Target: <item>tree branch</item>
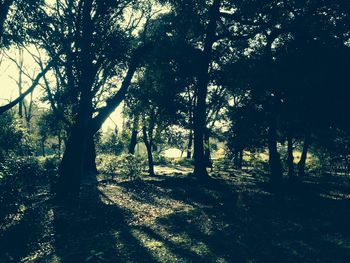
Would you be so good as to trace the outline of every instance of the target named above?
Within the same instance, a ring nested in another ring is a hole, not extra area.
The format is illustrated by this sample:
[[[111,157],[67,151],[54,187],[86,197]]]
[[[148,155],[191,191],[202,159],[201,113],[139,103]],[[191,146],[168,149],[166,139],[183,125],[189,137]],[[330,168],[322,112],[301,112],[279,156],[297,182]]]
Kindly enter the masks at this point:
[[[3,106],[0,106],[0,115],[2,114],[13,107],[19,103],[29,94],[33,91],[38,84],[41,78],[51,69],[53,62],[54,61],[50,61],[47,66],[43,69],[43,71],[39,73],[33,81],[30,87],[23,93],[13,101]]]
[[[94,135],[98,131],[104,122],[108,117],[118,106],[124,99],[134,74],[139,66],[141,60],[144,55],[148,53],[150,49],[154,46],[151,44],[147,44],[149,45],[144,45],[136,49],[132,55],[131,60],[126,76],[125,76],[120,88],[116,94],[107,100],[107,105],[99,111],[99,114],[93,118],[91,126],[91,131]]]

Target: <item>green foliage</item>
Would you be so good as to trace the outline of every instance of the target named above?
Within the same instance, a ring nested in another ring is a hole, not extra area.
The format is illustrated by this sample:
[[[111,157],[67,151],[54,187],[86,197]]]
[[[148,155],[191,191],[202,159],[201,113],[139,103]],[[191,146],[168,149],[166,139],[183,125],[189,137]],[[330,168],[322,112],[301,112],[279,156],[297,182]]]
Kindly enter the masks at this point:
[[[105,134],[98,140],[96,144],[97,150],[99,153],[104,154],[119,155],[126,149],[127,145],[128,138],[123,132],[120,137],[116,132],[110,131]]]
[[[43,168],[45,172],[45,174],[51,183],[51,185],[54,185],[56,182],[58,178],[58,172],[59,166],[61,162],[61,158],[60,158],[57,156],[56,156],[53,155],[42,158],[40,161]]]
[[[104,174],[113,176],[116,175],[120,176],[121,178],[125,178],[131,180],[137,179],[141,176],[146,164],[145,159],[140,156],[137,156],[129,154],[124,154],[118,157],[118,156],[110,154],[103,154],[96,157],[96,164],[99,171]]]
[[[180,157],[181,158],[175,158],[172,160],[172,164],[182,166],[189,167],[193,165],[193,159],[184,158]]]
[[[170,161],[163,155],[156,153],[153,156],[154,164],[157,165],[166,165],[170,163]]]
[[[118,164],[119,172],[121,176],[130,180],[133,180],[138,179],[141,177],[142,173],[145,168],[146,163],[145,159],[140,156],[136,155],[128,154],[126,154],[119,157]]]
[[[11,151],[13,152],[17,152],[19,153],[22,147],[21,145],[22,139],[24,135],[24,131],[21,128],[20,122],[16,119],[14,115],[11,111],[8,111],[0,115],[0,150],[3,154]]]
[[[250,164],[253,168],[254,169],[258,170],[267,171],[269,170],[269,164],[267,159],[260,158],[254,157],[252,157],[249,161]]]
[[[0,208],[1,206],[0,215],[0,219],[4,216],[9,213],[14,213],[20,210],[28,199],[29,193],[33,191],[36,180],[43,174],[43,170],[37,159],[33,157],[21,157],[13,155],[9,155],[4,161],[0,163]]]
[[[109,175],[117,174],[118,170],[118,158],[116,155],[110,154],[101,154],[97,156],[96,160],[96,164],[98,171],[104,174]]]

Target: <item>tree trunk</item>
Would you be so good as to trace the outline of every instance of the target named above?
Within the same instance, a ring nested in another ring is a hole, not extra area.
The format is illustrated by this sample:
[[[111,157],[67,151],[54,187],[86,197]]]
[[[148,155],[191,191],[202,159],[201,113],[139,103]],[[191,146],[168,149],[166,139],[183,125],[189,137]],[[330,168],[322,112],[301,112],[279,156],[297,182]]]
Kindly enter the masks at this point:
[[[43,157],[46,157],[45,148],[45,141],[42,141],[42,153]]]
[[[96,152],[95,145],[94,136],[90,136],[87,140],[86,154],[85,159],[85,172],[96,174],[98,174],[98,171],[96,165]]]
[[[206,101],[208,89],[209,79],[209,72],[211,61],[212,46],[215,41],[215,36],[217,20],[219,19],[220,0],[215,0],[211,7],[209,11],[209,18],[210,20],[206,30],[206,35],[204,43],[203,58],[203,62],[199,66],[199,72],[197,90],[197,103],[194,112],[194,175],[201,179],[208,179],[208,174],[206,168],[206,163],[204,151],[204,144],[203,144],[206,122]]]
[[[305,174],[305,167],[307,158],[308,150],[308,149],[310,145],[311,133],[308,131],[307,131],[305,136],[303,148],[302,153],[300,160],[298,164],[298,175],[300,176],[304,176]]]
[[[269,158],[269,162],[271,177],[271,183],[273,187],[277,192],[280,190],[282,178],[282,166],[279,153],[278,154],[277,145],[277,122],[276,118],[273,118],[270,122],[269,128],[268,131],[268,140]]]
[[[243,167],[243,150],[239,150],[238,153],[237,159],[238,157],[237,166],[237,167],[240,171]]]
[[[83,146],[85,143],[82,137],[84,130],[80,126],[76,125],[70,135],[68,139],[61,163],[59,169],[59,176],[57,184],[55,188],[57,199],[60,203],[66,204],[70,204],[75,205],[79,198],[80,186],[80,181],[82,176],[84,165],[84,154],[86,146]]]
[[[149,175],[151,176],[155,176],[154,169],[154,165],[152,151],[152,140],[150,137],[148,140],[147,130],[145,126],[144,126],[142,130],[143,132],[143,139],[147,152],[148,161],[149,171]]]
[[[210,131],[206,130],[204,135],[204,139],[205,151],[204,149],[205,157],[206,167],[212,168],[211,154],[210,149],[210,139],[209,132]]]
[[[188,141],[187,150],[186,158],[190,159],[191,157],[192,159],[192,151],[193,137],[193,133],[192,129],[190,129]]]
[[[135,149],[137,142],[137,135],[138,133],[136,129],[133,129],[132,131],[130,143],[129,148],[128,150],[129,154],[133,154],[135,153]]]
[[[62,144],[61,132],[59,130],[58,137],[58,157],[61,158],[61,154]]]
[[[239,169],[238,168],[238,164],[239,156],[239,151],[235,149],[234,151],[233,160],[235,168]]]
[[[288,132],[287,139],[288,143],[287,150],[287,156],[288,174],[289,178],[293,178],[295,176],[294,169],[294,164],[293,147],[293,139],[290,132]]]

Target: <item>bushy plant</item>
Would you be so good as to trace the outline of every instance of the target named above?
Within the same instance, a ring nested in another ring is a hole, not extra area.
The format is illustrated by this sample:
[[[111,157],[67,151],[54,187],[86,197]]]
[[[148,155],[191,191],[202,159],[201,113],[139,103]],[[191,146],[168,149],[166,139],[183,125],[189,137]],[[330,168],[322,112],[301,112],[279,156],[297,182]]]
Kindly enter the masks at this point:
[[[154,164],[157,165],[166,165],[170,163],[170,162],[164,155],[158,154],[154,154],[153,159],[154,157]]]
[[[258,170],[267,171],[269,170],[269,165],[268,160],[261,159],[257,158],[252,158],[249,163],[250,163],[250,164],[253,168],[254,169]]]
[[[172,160],[172,164],[182,166],[188,167],[192,166],[194,162],[193,163],[193,159],[184,158],[180,157],[181,158],[175,158]]]
[[[125,154],[121,156],[120,155],[118,162],[118,166],[120,175],[125,178],[132,180],[138,179],[140,178],[145,167],[145,159],[140,156],[136,155],[129,154]]]
[[[233,161],[227,158],[223,158],[216,160],[213,164],[215,169],[219,169],[226,170],[233,167]]]
[[[22,140],[24,135],[23,134],[24,132],[19,121],[11,111],[7,111],[0,116],[0,157],[6,156],[7,155],[11,152],[21,153],[22,149]]]
[[[58,172],[59,166],[61,162],[61,158],[57,157],[59,156],[52,155],[52,156],[43,157],[40,161],[44,171],[44,174],[49,181],[51,187],[57,183],[58,177]]]
[[[38,178],[42,175],[43,171],[37,159],[33,157],[20,157],[13,155],[7,157],[4,161],[0,163],[0,218],[7,214],[16,212],[26,203],[27,199],[30,194],[34,189],[35,183]]]
[[[110,154],[102,154],[97,157],[96,160],[97,167],[100,172],[107,175],[113,175],[111,176],[117,175],[123,178],[132,180],[136,179],[140,177],[145,167],[145,159],[139,156],[128,154],[124,154],[118,157],[114,155]]]
[[[117,156],[112,154],[100,154],[102,155],[98,155],[96,159],[96,164],[98,171],[104,174],[109,175],[114,175],[118,173],[118,161],[119,161]]]

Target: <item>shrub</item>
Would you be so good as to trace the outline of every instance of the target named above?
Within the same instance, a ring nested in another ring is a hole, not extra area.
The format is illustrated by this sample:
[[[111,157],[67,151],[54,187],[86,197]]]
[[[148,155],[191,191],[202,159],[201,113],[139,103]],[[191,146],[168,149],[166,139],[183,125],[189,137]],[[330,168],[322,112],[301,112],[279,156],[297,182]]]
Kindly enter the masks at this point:
[[[129,154],[124,154],[118,158],[118,164],[119,172],[121,176],[130,180],[134,180],[140,178],[145,167],[145,159],[140,156]]]
[[[49,181],[50,183],[50,187],[54,186],[57,183],[58,179],[58,172],[59,166],[61,162],[61,158],[60,158],[57,156],[47,156],[49,157],[45,157],[40,160],[46,177]]]
[[[193,159],[190,159],[181,157],[179,158],[174,158],[172,161],[173,164],[176,165],[182,166],[189,167],[193,165]]]
[[[117,174],[118,170],[118,157],[112,154],[100,154],[102,155],[98,155],[96,159],[96,165],[98,170],[102,173],[108,175],[112,175]]]
[[[102,154],[97,157],[96,162],[98,170],[102,173],[108,175],[118,175],[123,178],[126,178],[132,180],[136,179],[140,177],[145,166],[145,159],[139,156],[128,154],[124,154],[118,157],[114,155],[108,154]]]
[[[26,202],[29,195],[33,190],[37,180],[43,173],[42,167],[40,165],[37,159],[33,157],[20,157],[13,155],[7,157],[4,161],[0,163],[0,208],[1,206],[0,214],[0,218],[7,214],[17,212]]]
[[[267,171],[269,170],[269,165],[268,160],[265,160],[256,158],[252,158],[250,161],[250,164],[253,168],[254,169],[258,170]]]
[[[164,156],[160,154],[154,154],[154,164],[157,165],[166,165],[170,163],[170,161]]]

